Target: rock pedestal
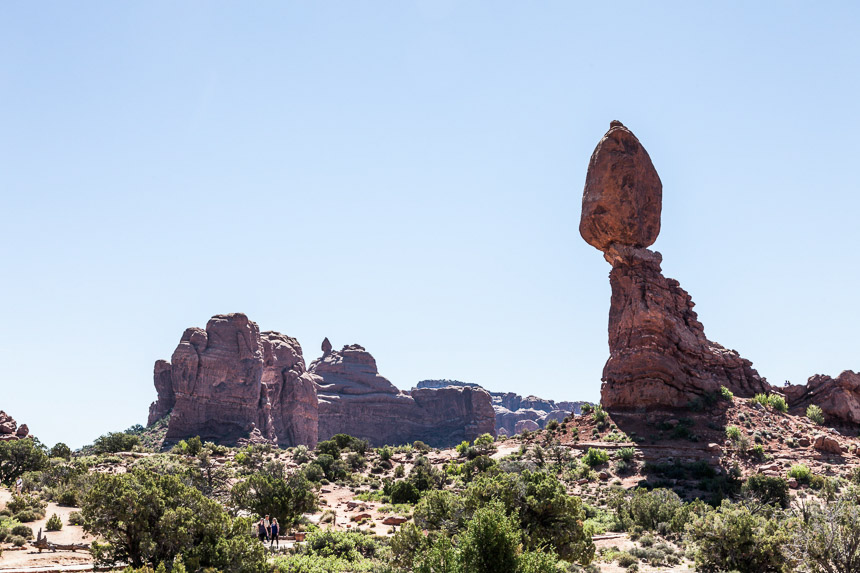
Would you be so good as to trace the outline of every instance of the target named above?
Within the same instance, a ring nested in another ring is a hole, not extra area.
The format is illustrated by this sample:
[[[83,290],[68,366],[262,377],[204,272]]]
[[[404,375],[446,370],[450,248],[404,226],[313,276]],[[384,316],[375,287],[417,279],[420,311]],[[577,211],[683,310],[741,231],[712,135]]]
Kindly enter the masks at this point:
[[[609,338],[610,356],[604,368],[601,401],[605,408],[626,409],[656,407],[682,407],[697,399],[719,391],[722,385],[742,397],[769,390],[767,382],[736,352],[708,340],[693,308],[692,298],[676,281],[662,276],[660,253],[645,248],[655,241],[659,232],[662,200],[662,185],[647,153],[636,137],[619,122],[612,122],[610,129],[598,145],[591,158],[584,192],[580,231],[586,241],[602,251],[606,260],[611,264],[610,281],[612,292],[609,320]]]

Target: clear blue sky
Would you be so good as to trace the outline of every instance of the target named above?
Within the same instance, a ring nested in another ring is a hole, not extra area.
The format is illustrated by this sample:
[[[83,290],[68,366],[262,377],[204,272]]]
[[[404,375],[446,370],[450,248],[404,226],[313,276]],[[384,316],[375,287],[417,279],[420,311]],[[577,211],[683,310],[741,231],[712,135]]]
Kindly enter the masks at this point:
[[[664,271],[691,293],[709,338],[740,351],[773,383],[860,368],[860,310],[857,303],[860,194],[860,13],[855,2],[712,2],[40,2],[0,2],[0,302],[0,406],[46,441],[80,446],[105,432],[144,422],[154,392],[151,367],[157,358],[169,358],[186,326],[203,326],[212,314],[242,311],[262,327],[298,337],[310,362],[325,335],[337,346],[359,342],[375,355],[382,374],[404,389],[425,378],[454,378],[501,390],[559,399],[598,399],[602,367],[607,357],[608,265],[577,233],[587,158],[613,118],[625,122],[647,147],[664,183],[663,230],[654,248],[664,253]]]

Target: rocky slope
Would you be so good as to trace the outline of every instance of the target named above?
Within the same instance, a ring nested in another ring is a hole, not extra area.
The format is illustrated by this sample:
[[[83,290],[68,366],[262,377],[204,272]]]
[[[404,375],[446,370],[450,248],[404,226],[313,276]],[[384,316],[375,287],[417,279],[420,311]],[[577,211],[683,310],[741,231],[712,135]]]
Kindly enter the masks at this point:
[[[190,328],[185,331],[169,363],[160,359],[155,365],[154,380],[159,399],[150,407],[149,425],[171,413],[166,438],[168,442],[199,435],[204,439],[228,444],[253,437],[286,446],[317,443],[318,408],[314,380],[307,372],[299,343],[293,338],[274,332],[260,332],[258,326],[245,315],[238,313],[214,316],[207,324],[206,329]]]
[[[401,391],[379,373],[374,357],[359,345],[346,345],[339,351],[333,350],[327,338],[322,345],[323,355],[311,363],[309,371],[317,377],[317,394],[319,398],[319,438],[326,439],[337,433],[345,433],[367,439],[374,445],[410,442],[417,440],[436,446],[449,445],[472,439],[483,433],[495,434],[495,418],[490,395],[482,388],[466,387],[417,388],[409,392]]]
[[[26,424],[22,424],[19,426],[15,420],[10,416],[0,409],[0,440],[6,440],[26,438],[29,434],[29,429]]]
[[[579,415],[581,406],[587,402],[556,401],[543,399],[535,396],[524,397],[512,392],[496,392],[488,391],[491,395],[495,417],[495,428],[498,435],[513,435],[520,432],[524,429],[531,430],[542,428],[552,419],[559,421],[572,414]],[[417,388],[434,388],[457,387],[482,388],[481,385],[453,380],[424,380],[417,383]],[[519,423],[524,421],[530,421],[534,424]],[[521,430],[516,430],[519,424]]]
[[[661,226],[662,184],[647,152],[636,137],[619,122],[614,121],[591,157],[583,196],[580,232],[585,241],[602,251],[612,267],[610,278],[612,293],[609,320],[610,356],[603,371],[602,404],[608,408],[682,407],[725,386],[739,396],[749,396],[771,389],[766,381],[735,351],[708,340],[693,308],[691,297],[676,280],[664,278],[661,271],[662,255],[647,248],[657,239]]]

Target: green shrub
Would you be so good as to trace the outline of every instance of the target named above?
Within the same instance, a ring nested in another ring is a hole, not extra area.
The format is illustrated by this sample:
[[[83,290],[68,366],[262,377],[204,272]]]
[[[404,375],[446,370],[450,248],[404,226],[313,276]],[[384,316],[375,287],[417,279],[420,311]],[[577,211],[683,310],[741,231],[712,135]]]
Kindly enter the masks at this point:
[[[789,504],[789,489],[787,483],[783,478],[766,476],[759,474],[752,474],[742,486],[742,492],[751,495],[756,498],[765,503],[777,505],[782,508],[787,508]]]
[[[609,457],[608,453],[604,450],[590,447],[583,458],[583,462],[588,466],[593,468],[605,463],[608,461]]]
[[[67,460],[71,459],[71,454],[72,452],[69,446],[61,442],[59,442],[50,449],[48,453],[49,457],[54,458],[61,458]]]
[[[93,447],[93,451],[97,454],[124,452],[130,451],[140,443],[140,437],[136,435],[128,434],[124,432],[113,432],[101,436],[95,440]]]
[[[25,523],[36,521],[44,517],[44,512],[38,513],[33,510],[28,509],[19,512],[14,515],[14,519],[20,522]]]
[[[73,511],[69,513],[68,523],[69,525],[78,526],[83,525],[83,517],[80,511]]]
[[[6,506],[11,512],[16,514],[26,510],[31,510],[37,512],[41,512],[41,516],[44,516],[44,511],[47,505],[44,501],[35,496],[27,494],[17,495],[18,494],[13,494],[11,499]]]
[[[418,489],[410,481],[401,480],[393,483],[386,493],[390,498],[392,503],[396,504],[403,503],[416,503],[419,499],[420,495]]]
[[[742,433],[740,429],[736,426],[732,425],[726,427],[726,435],[732,442],[737,443],[741,439]]]
[[[61,520],[55,512],[47,521],[45,527],[47,531],[57,531],[61,530],[63,525]]]
[[[306,549],[308,553],[315,554],[325,557],[337,557],[353,562],[358,561],[363,558],[371,558],[377,555],[380,549],[378,543],[371,537],[358,532],[347,532],[330,529],[312,531],[306,538]]]
[[[592,415],[593,419],[598,426],[598,427],[602,427],[607,421],[608,416],[602,405],[598,405],[594,407]]]
[[[29,471],[38,471],[44,469],[48,463],[48,457],[42,445],[34,438],[30,437],[19,440],[0,440],[0,483],[10,484],[25,473]]]
[[[546,429],[551,432],[555,432],[559,427],[559,422],[555,419],[551,419],[546,425]]]
[[[14,526],[11,530],[11,535],[15,536],[19,536],[29,540],[34,537],[33,529],[31,527],[21,524]]]
[[[787,403],[784,397],[775,394],[771,394],[768,398],[768,405],[776,411],[785,413],[788,409]]]
[[[791,466],[788,472],[788,477],[797,479],[798,483],[809,484],[812,477],[812,473],[809,467],[803,464],[796,464]]]
[[[623,551],[618,553],[615,559],[619,566],[626,568],[628,568],[635,564],[638,564],[639,559],[628,552]]]
[[[777,572],[788,570],[790,561],[786,552],[790,544],[790,532],[787,521],[777,516],[770,518],[762,513],[753,513],[744,505],[736,505],[724,500],[719,507],[694,518],[687,528],[688,538],[693,543],[692,554],[699,571],[738,571],[744,573]]]
[[[492,435],[486,433],[479,436],[474,440],[473,445],[479,456],[484,455],[489,455],[496,451],[495,441]]]
[[[756,403],[762,406],[767,407],[769,403],[767,394],[762,393],[758,393],[751,399],[751,403],[755,404]]]
[[[485,573],[516,572],[518,564],[518,552],[522,534],[518,523],[507,515],[501,502],[495,501],[477,510],[469,521],[467,528],[459,541],[460,559],[463,570],[472,573]]]
[[[818,406],[814,404],[808,406],[806,411],[806,415],[810,420],[819,425],[823,425],[825,420],[824,417],[823,410]]]
[[[8,538],[8,542],[12,543],[13,546],[18,547],[23,547],[26,543],[28,538],[22,536],[16,535],[12,535]],[[30,537],[32,539],[32,531]]]
[[[625,462],[629,462],[633,460],[635,456],[635,449],[631,447],[626,447],[619,449],[618,454],[619,458],[625,461]]]
[[[720,398],[727,401],[732,402],[734,397],[733,393],[725,386],[720,386]]]

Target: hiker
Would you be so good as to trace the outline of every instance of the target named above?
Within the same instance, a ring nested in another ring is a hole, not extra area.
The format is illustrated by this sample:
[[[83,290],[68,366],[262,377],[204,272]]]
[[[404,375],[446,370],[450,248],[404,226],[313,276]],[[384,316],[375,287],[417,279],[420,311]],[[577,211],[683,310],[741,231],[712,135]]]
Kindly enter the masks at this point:
[[[270,548],[272,544],[279,548],[279,542],[278,544],[279,536],[279,525],[277,519],[273,517],[271,524],[271,539]]]
[[[267,538],[266,527],[264,519],[261,518],[257,525],[258,538],[261,543],[265,542]]]
[[[266,538],[268,541],[271,537],[271,526],[269,517],[268,513],[265,517],[264,522],[265,526]]]
[[[22,493],[23,485],[23,479],[19,476],[16,481],[16,487],[18,496]]]

